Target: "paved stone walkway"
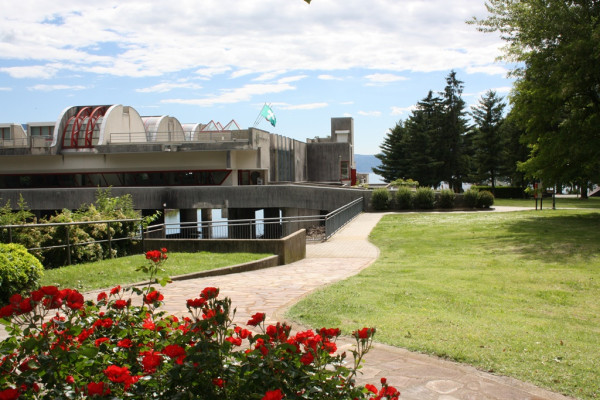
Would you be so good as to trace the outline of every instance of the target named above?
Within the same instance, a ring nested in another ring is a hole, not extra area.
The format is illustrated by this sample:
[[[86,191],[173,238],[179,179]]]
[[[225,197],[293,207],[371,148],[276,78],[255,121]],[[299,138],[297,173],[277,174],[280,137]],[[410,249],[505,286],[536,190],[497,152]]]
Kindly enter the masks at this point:
[[[187,314],[185,303],[186,299],[197,297],[201,289],[207,286],[219,287],[221,295],[230,297],[237,312],[234,321],[243,325],[254,312],[266,312],[268,323],[284,320],[284,312],[292,304],[318,287],[352,276],[368,266],[378,257],[379,250],[368,241],[368,235],[384,214],[372,213],[363,213],[337,233],[327,242],[307,245],[307,258],[288,265],[259,270],[219,276],[177,281],[161,289],[165,297],[165,304],[162,309],[170,313],[181,316]],[[479,371],[475,368],[377,343],[366,356],[360,379],[361,383],[378,383],[383,376],[402,393],[401,399],[428,400],[485,399],[512,400],[565,400],[565,397],[516,380]],[[351,348],[353,341],[341,339],[337,344],[340,349]],[[496,211],[509,211],[511,208],[497,208]]]
[[[222,295],[230,297],[237,310],[235,321],[239,324],[244,324],[254,312],[266,312],[268,323],[283,321],[285,310],[304,296],[319,287],[354,275],[371,264],[379,256],[379,250],[368,241],[368,235],[384,214],[372,213],[363,213],[337,233],[327,242],[307,245],[307,258],[288,265],[236,274],[174,282],[161,290],[165,295],[165,311],[179,315],[185,314],[185,300],[197,296],[200,290],[207,286],[219,287]],[[382,344],[377,344],[366,356],[360,379],[362,383],[378,383],[381,377],[386,377],[391,384],[401,391],[401,399],[436,400],[485,400],[489,399],[508,400],[564,400],[568,398],[520,381],[483,372],[472,367]],[[352,348],[353,340],[342,340],[338,342],[340,349]],[[517,209],[502,207],[495,211],[509,211]]]

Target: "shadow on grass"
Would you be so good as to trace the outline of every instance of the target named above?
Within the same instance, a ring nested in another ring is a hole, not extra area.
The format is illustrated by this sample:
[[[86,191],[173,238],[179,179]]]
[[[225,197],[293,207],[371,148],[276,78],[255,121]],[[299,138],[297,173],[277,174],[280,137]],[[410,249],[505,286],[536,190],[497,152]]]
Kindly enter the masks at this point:
[[[545,212],[523,219],[507,222],[506,227],[509,236],[501,239],[513,247],[515,251],[522,253],[524,257],[531,259],[537,259],[545,261],[567,262],[575,257],[586,260],[596,256],[600,256],[600,213],[585,213],[569,215],[559,215],[553,216]]]

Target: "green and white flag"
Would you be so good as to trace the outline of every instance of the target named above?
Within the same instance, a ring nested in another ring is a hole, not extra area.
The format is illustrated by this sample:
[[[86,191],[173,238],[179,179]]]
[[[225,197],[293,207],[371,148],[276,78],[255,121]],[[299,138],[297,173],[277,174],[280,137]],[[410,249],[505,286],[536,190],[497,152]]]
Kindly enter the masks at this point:
[[[275,115],[272,110],[271,107],[265,104],[262,109],[260,114],[274,127],[276,126],[276,119]]]

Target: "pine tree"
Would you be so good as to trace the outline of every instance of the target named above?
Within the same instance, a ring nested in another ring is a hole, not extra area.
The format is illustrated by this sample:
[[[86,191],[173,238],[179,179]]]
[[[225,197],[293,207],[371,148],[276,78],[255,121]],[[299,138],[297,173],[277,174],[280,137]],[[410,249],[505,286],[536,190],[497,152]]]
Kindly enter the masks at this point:
[[[489,181],[493,192],[503,164],[503,155],[504,143],[500,131],[502,125],[504,120],[503,111],[506,104],[502,102],[502,98],[496,96],[496,92],[489,90],[481,98],[478,105],[472,108],[471,114],[475,123],[473,139],[474,149],[474,158],[473,160],[476,171],[477,180],[482,180]]]
[[[384,181],[388,183],[403,176],[407,157],[402,144],[403,138],[406,133],[403,121],[399,121],[396,125],[386,136],[382,145],[380,147],[382,152],[374,156],[381,161],[380,167],[373,167],[373,172],[383,177]]]

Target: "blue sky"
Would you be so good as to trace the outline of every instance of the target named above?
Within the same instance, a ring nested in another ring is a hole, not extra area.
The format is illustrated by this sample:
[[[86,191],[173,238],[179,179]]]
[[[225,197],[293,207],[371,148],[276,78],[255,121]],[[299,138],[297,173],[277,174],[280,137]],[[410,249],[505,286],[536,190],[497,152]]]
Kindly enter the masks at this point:
[[[465,86],[463,99],[473,106],[488,88],[506,97],[512,84],[506,65],[496,60],[504,43],[495,35],[481,33],[464,22],[473,16],[484,17],[484,0],[313,0],[311,6],[300,0],[174,0],[130,0],[91,2],[68,0],[53,2],[38,0],[0,0],[0,8],[5,10],[0,17],[0,122],[24,123],[56,120],[62,109],[74,105],[121,104],[134,107],[142,115],[172,115],[182,123],[218,121],[224,125],[234,118],[243,129],[252,126],[263,104],[270,103],[278,120],[274,129],[263,119],[259,128],[300,140],[329,134],[331,117],[352,116],[355,123],[355,153],[376,154],[389,128],[409,115],[412,106],[431,90],[443,91],[446,76],[453,68]]]

